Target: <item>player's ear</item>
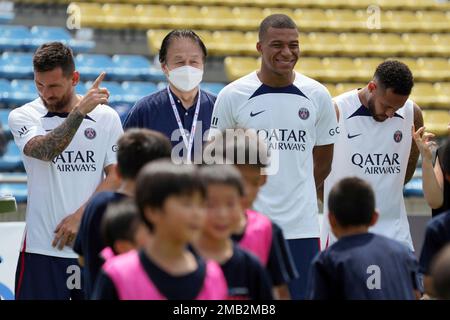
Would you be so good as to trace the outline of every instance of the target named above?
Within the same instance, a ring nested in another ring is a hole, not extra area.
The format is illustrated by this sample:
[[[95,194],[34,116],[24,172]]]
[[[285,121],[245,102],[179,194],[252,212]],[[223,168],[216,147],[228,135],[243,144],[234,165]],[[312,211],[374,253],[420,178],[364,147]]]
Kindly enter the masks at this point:
[[[374,82],[373,80],[369,82],[368,87],[369,91],[372,92],[375,90],[376,90],[377,86],[375,82],[375,80]]]
[[[74,86],[78,85],[78,84],[80,80],[80,75],[78,71],[74,71],[72,77],[72,86]]]
[[[375,225],[378,220],[379,216],[379,214],[377,210],[375,210],[372,215],[371,220],[369,225],[370,227]]]
[[[262,45],[260,41],[259,40],[256,44],[256,48],[259,53],[262,53]]]

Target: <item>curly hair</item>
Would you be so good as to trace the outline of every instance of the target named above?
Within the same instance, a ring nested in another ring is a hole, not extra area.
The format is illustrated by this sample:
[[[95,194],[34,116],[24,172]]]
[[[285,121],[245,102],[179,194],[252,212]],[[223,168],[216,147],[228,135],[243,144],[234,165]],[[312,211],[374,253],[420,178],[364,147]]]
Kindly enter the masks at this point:
[[[402,62],[395,60],[387,60],[380,64],[375,71],[374,78],[378,80],[381,84],[385,90],[391,88],[395,94],[404,95],[410,95],[414,82],[413,76],[410,70],[407,65]]]

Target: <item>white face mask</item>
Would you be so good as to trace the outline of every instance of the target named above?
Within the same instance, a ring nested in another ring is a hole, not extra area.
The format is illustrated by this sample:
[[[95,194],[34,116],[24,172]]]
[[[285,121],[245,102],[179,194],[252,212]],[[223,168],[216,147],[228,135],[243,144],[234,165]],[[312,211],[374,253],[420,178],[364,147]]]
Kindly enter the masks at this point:
[[[187,92],[192,90],[199,85],[202,80],[203,70],[194,67],[188,66],[182,66],[169,71],[168,76],[168,81],[172,84],[178,89],[182,91]]]

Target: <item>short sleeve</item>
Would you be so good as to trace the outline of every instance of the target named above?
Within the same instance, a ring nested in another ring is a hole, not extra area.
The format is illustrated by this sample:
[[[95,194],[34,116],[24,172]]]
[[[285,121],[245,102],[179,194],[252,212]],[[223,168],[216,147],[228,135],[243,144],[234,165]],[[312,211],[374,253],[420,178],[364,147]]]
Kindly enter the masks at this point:
[[[106,155],[104,165],[104,167],[117,163],[117,149],[118,149],[117,145],[118,139],[123,135],[123,131],[120,119],[116,111],[112,111],[113,114],[110,128],[109,129],[109,137]]]
[[[236,124],[233,113],[234,108],[232,103],[230,102],[232,98],[231,93],[232,95],[231,87],[227,87],[220,92],[215,102],[212,116],[210,130],[209,139],[218,132],[231,128],[235,128]]]
[[[332,144],[336,141],[336,135],[335,130],[338,125],[337,120],[336,112],[333,104],[332,99],[329,93],[325,87],[323,87],[322,90],[318,91],[316,95],[316,99],[318,111],[317,115],[316,126],[316,141],[315,145],[318,146]]]
[[[11,131],[13,135],[15,142],[21,151],[22,153],[26,144],[33,138],[37,136],[42,136],[46,134],[45,130],[42,126],[38,118],[34,117],[23,109],[26,107],[21,107],[10,112],[8,119],[8,124]]]
[[[312,300],[325,300],[333,298],[333,281],[331,278],[330,274],[327,270],[327,268],[323,254],[319,254],[313,261],[311,265],[309,274],[308,278],[307,291],[307,299]]]
[[[438,233],[432,225],[428,225],[426,230],[425,237],[420,257],[420,272],[426,275],[428,275],[430,271],[431,262],[435,256],[444,245],[440,239]]]

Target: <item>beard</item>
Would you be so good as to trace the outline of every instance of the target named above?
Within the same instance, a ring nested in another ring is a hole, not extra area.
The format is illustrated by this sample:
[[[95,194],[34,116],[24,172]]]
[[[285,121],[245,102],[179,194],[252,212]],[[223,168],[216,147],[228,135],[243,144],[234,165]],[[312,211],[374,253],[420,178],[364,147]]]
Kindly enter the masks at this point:
[[[51,112],[61,112],[68,107],[69,104],[71,100],[72,96],[71,92],[67,92],[62,98],[58,99],[53,99],[50,101],[45,100],[40,94],[40,97],[43,102],[45,107]]]
[[[383,122],[388,118],[387,116],[382,114],[383,115],[376,114],[375,105],[375,104],[372,98],[371,97],[368,101],[368,108],[374,120],[378,122]]]

